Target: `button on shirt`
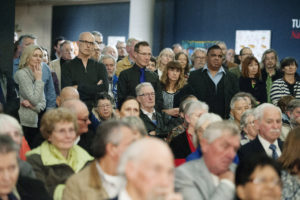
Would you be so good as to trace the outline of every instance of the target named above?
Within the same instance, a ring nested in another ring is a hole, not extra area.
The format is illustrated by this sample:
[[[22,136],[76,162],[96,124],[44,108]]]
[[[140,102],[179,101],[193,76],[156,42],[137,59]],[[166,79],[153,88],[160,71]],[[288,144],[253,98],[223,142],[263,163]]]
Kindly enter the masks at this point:
[[[100,163],[96,163],[97,170],[101,178],[102,184],[106,191],[109,197],[109,198],[113,198],[117,196],[121,190],[121,189],[125,187],[125,185],[126,181],[120,176],[113,176],[109,175],[104,172],[99,164]]]
[[[203,69],[204,70],[206,70],[208,75],[210,78],[214,83],[217,89],[217,86],[219,82],[226,73],[223,67],[221,66],[219,70],[215,75],[214,77],[213,77],[208,68],[206,64]]]
[[[258,138],[262,145],[267,155],[272,158],[272,155],[273,151],[269,148],[271,143],[270,143],[262,137],[259,135],[258,134]],[[279,158],[281,156],[281,152],[280,148],[278,144],[278,143],[277,139],[273,144],[276,146],[276,151]]]

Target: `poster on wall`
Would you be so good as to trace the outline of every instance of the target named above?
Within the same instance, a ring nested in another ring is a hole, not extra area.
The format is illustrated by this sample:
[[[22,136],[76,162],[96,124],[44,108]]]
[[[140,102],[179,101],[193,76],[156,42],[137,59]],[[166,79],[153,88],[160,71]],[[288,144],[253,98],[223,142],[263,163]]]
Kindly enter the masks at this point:
[[[126,42],[126,37],[124,36],[108,36],[108,45],[112,46],[116,46],[117,42],[119,41]]]
[[[264,51],[270,48],[271,44],[271,30],[236,30],[236,34],[235,49],[236,54],[239,55],[240,50],[245,47],[250,47],[255,57],[261,62],[261,58]]]

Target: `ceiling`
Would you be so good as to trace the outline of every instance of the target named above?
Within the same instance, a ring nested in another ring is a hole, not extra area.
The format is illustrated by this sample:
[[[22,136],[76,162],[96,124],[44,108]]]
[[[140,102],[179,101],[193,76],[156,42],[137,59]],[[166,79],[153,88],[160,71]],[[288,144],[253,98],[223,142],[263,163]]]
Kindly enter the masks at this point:
[[[15,0],[17,6],[28,5],[66,5],[91,4],[108,3],[128,2],[130,2],[130,0],[129,0]]]

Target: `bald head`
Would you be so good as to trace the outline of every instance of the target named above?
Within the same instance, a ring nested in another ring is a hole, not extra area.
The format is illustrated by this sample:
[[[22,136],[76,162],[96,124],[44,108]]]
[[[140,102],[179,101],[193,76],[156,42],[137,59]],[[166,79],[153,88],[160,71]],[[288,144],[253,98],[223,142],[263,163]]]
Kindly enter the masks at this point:
[[[76,88],[68,86],[68,87],[63,88],[61,91],[60,96],[57,97],[56,102],[59,108],[65,101],[70,100],[74,100],[72,99],[78,100],[79,98],[79,94]]]
[[[80,34],[78,43],[79,51],[79,55],[78,53],[79,58],[87,58],[91,56],[94,52],[94,48],[95,38],[90,32],[84,32]]]

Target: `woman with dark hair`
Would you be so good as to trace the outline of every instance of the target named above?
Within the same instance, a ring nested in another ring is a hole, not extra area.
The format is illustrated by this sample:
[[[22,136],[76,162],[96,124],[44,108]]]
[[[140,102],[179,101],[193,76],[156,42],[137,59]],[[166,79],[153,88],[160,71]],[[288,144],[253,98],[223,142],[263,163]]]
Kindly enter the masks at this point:
[[[184,75],[186,79],[188,78],[190,69],[189,66],[189,60],[188,55],[183,52],[180,52],[175,55],[175,60],[177,60],[180,64],[184,72]]]
[[[300,199],[300,128],[298,127],[290,131],[284,144],[282,153],[278,160],[281,164],[283,169],[281,177],[283,184],[282,199]]]
[[[298,67],[298,63],[295,59],[290,57],[285,57],[287,58],[282,59],[280,65],[281,65],[281,69],[283,73],[283,78],[278,79],[274,81],[271,88],[270,97],[274,105],[278,105],[277,104],[279,100],[282,96],[290,95],[295,97],[296,99],[300,99],[300,80],[296,73]]]
[[[183,74],[183,69],[178,61],[170,61],[166,66],[164,70],[161,78],[162,92],[164,104],[163,107],[163,111],[172,116],[177,117],[179,112],[179,108],[174,108],[174,96],[178,93],[180,89],[182,89],[185,83],[184,72]]]
[[[241,162],[238,166],[236,170],[235,177],[236,190],[237,194],[237,199],[244,200],[260,200],[265,199],[280,200],[281,196],[282,186],[280,178],[281,173],[279,164],[271,158],[265,155],[259,155],[250,158],[244,162]]]
[[[266,87],[265,82],[263,82],[260,78],[261,74],[260,65],[257,59],[253,56],[249,56],[243,61],[242,66],[242,72],[241,76],[239,80],[240,91],[246,92],[252,94],[256,99],[258,104],[262,103],[267,102]]]

